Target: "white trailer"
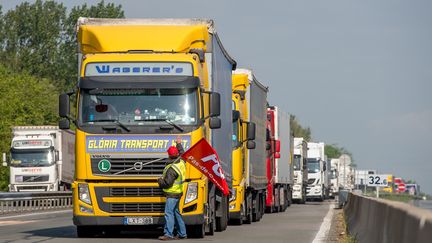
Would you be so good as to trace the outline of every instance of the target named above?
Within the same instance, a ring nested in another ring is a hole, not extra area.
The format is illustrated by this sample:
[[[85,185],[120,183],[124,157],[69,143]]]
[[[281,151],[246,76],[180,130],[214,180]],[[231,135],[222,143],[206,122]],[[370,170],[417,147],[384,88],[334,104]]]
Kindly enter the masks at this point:
[[[339,163],[339,159],[331,159],[330,162],[330,197],[333,198],[337,195],[338,195],[339,189],[339,173],[338,169]]]
[[[301,137],[294,137],[294,152],[293,163],[294,175],[293,196],[293,200],[302,204],[304,204],[306,200],[306,189],[308,180],[307,159],[307,142]]]
[[[326,175],[325,177],[326,169],[325,152],[324,150],[325,144],[321,142],[320,143],[308,142],[308,160],[307,158],[308,165],[308,178],[307,195],[306,195],[308,199],[317,199],[323,201],[325,197],[326,186]]]
[[[55,191],[69,189],[73,179],[75,169],[74,164],[75,135],[71,130],[63,131],[56,126],[17,126],[12,128],[13,135],[10,152],[10,160],[8,164],[6,158],[6,154],[3,155],[3,165],[9,164],[10,168],[10,178],[9,191]]]
[[[291,204],[292,200],[292,192],[294,181],[294,172],[292,160],[293,154],[293,137],[291,133],[290,119],[290,115],[282,110],[276,106],[273,107],[274,112],[275,128],[275,140],[280,142],[279,143],[280,156],[275,156],[275,181],[276,187],[279,191],[279,193],[275,194],[276,199],[274,200],[279,200],[279,204],[281,207],[282,211]],[[284,204],[288,203],[288,205]]]

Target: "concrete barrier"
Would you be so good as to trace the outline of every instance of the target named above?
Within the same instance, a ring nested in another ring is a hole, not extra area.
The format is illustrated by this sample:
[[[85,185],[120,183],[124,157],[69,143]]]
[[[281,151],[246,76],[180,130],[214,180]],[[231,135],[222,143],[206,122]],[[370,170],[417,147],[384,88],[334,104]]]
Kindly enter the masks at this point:
[[[344,208],[345,216],[347,220],[349,233],[355,237],[360,243],[364,242],[373,243],[423,243],[432,242],[432,211],[415,207],[408,204],[381,199],[371,198],[366,197],[350,193],[348,196],[348,200]]]

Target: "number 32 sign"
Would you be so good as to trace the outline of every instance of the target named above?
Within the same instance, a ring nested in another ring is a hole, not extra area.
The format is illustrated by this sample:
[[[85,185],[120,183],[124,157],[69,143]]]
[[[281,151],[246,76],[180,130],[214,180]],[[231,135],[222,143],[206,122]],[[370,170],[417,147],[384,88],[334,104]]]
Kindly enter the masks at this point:
[[[380,175],[374,174],[372,175],[368,175],[367,186],[374,187],[387,187],[388,185],[388,179],[389,175]]]

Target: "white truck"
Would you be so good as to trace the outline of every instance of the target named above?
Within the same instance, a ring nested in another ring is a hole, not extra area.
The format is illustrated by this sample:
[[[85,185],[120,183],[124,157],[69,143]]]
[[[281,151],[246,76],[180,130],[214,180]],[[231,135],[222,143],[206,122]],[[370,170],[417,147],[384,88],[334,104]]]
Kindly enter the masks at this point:
[[[325,174],[326,170],[325,152],[324,150],[325,144],[321,142],[318,143],[310,142],[308,144],[307,162],[308,170],[308,177],[307,196],[306,194],[307,199],[317,199],[322,202],[326,196],[325,194],[326,190],[326,180],[327,178]]]
[[[330,167],[330,177],[331,175],[330,182],[330,198],[335,198],[336,195],[338,195],[339,189],[339,174],[338,169],[339,163],[339,159],[331,159],[330,162],[331,166]]]
[[[306,189],[308,180],[307,157],[307,143],[304,138],[300,137],[295,137],[294,140],[294,153],[293,151],[294,156],[293,160],[294,174],[293,198],[294,201],[299,203],[304,204],[306,200]]]
[[[74,165],[75,135],[71,130],[62,131],[56,126],[17,126],[12,128],[13,135],[10,152],[10,161],[7,162],[5,153],[3,153],[3,166],[10,165],[10,178],[9,191],[13,192],[26,191],[52,191],[65,190],[69,189],[73,179],[75,169]]]

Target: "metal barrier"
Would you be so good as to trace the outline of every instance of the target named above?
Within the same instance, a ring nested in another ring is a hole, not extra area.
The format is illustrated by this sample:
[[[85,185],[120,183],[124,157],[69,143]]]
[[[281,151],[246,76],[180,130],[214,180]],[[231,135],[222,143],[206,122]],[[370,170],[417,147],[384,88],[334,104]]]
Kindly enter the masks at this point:
[[[72,205],[72,192],[68,191],[62,191],[60,192],[26,192],[4,193],[0,193],[0,215],[12,213],[18,213],[45,210],[66,208],[70,208]]]

